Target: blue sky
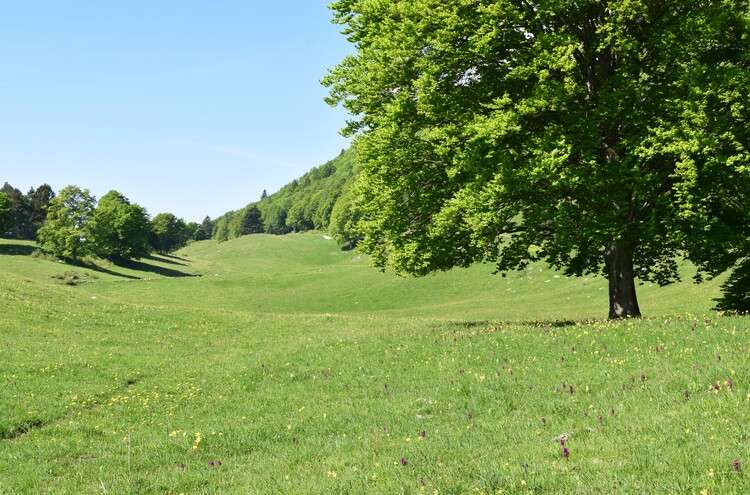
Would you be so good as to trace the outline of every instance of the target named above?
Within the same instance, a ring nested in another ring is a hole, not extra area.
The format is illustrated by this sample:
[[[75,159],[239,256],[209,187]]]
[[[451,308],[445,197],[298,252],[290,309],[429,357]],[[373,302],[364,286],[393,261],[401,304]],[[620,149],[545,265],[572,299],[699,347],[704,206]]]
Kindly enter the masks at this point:
[[[2,3],[0,13],[0,184],[6,181],[25,192],[46,182],[56,191],[71,183],[90,190],[97,198],[114,188],[151,213],[170,212],[189,221],[201,221],[207,214],[213,218],[258,199],[265,188],[270,193],[309,170],[335,157],[349,142],[338,134],[347,117],[344,109],[328,107],[323,100],[327,90],[318,81],[352,49],[331,19],[326,0],[259,1],[253,0],[133,0],[125,1],[75,0],[28,0]]]

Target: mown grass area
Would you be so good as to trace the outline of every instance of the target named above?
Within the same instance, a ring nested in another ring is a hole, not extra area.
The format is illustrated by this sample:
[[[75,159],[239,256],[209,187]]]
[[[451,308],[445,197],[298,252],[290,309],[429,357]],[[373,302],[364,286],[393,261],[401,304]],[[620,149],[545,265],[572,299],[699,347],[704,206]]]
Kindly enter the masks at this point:
[[[609,322],[596,319],[607,311],[602,278],[568,279],[540,267],[504,279],[490,275],[491,266],[415,279],[401,279],[372,270],[355,252],[341,252],[319,234],[278,236],[252,236],[220,244],[205,242],[192,245],[170,258],[143,261],[201,277],[175,277],[130,267],[127,277],[72,267],[23,254],[0,254],[0,493],[539,493],[748,493],[750,457],[750,336],[746,318],[720,316],[709,311],[718,284],[641,287],[642,310],[654,317],[636,321]],[[84,274],[71,285],[56,276],[69,270]]]

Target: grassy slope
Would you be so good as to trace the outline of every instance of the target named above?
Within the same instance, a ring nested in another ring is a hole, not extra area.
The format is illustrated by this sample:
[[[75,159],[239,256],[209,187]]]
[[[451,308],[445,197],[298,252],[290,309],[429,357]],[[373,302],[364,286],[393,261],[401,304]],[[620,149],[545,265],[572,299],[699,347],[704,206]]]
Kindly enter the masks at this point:
[[[750,460],[747,399],[750,395],[749,336],[745,319],[683,316],[633,322],[559,325],[543,321],[595,318],[607,310],[603,280],[558,279],[540,268],[503,280],[483,266],[419,279],[402,279],[372,271],[355,253],[342,253],[320,235],[308,234],[282,237],[254,236],[224,243],[198,242],[173,257],[147,261],[148,272],[109,266],[102,271],[74,268],[26,256],[23,244],[1,242],[0,277],[0,493],[435,493],[699,493],[745,493],[750,487],[743,468]],[[645,313],[706,313],[715,285],[680,285],[664,289],[642,287],[642,303]],[[51,276],[73,270],[89,281],[72,287]],[[564,460],[558,438],[565,433],[571,458]],[[175,269],[201,278],[165,277]],[[735,458],[744,466],[737,474],[731,466]]]
[[[189,280],[161,278],[149,283],[139,283],[124,294],[116,285],[98,283],[84,288],[88,293],[140,302],[145,301],[175,305],[199,306],[265,313],[346,313],[470,320],[565,320],[598,319],[607,313],[606,281],[602,277],[570,278],[560,276],[541,265],[503,277],[492,274],[492,265],[479,265],[467,270],[458,269],[421,278],[403,278],[371,269],[366,258],[352,252],[341,252],[332,241],[316,233],[284,236],[259,235],[237,239],[221,244],[211,241],[196,243],[180,252],[176,262],[189,264],[188,272],[203,275],[200,279]],[[661,315],[679,312],[704,313],[712,307],[712,298],[718,296],[718,283],[690,284],[690,268],[684,267],[687,283],[661,288],[646,284],[639,287],[642,310],[647,315]]]

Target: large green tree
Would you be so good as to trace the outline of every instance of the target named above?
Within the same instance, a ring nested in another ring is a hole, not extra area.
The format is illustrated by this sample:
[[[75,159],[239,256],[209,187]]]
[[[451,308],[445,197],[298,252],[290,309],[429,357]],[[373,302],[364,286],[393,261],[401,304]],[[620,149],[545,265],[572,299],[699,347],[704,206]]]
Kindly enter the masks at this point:
[[[330,6],[356,51],[328,73],[329,104],[343,104],[353,116],[344,132],[357,135],[355,145],[363,171],[358,194],[366,215],[362,247],[374,255],[375,264],[418,275],[484,260],[494,262],[501,273],[541,259],[571,275],[603,272],[609,277],[609,317],[640,316],[635,278],[666,283],[677,279],[675,256],[684,255],[707,273],[718,273],[735,263],[748,236],[750,184],[750,36],[747,0],[548,0],[338,0]]]
[[[51,200],[47,208],[47,219],[45,225],[38,230],[37,237],[38,242],[42,249],[60,258],[73,261],[78,261],[91,253],[90,249],[91,245],[87,238],[87,226],[94,212],[96,201],[87,189],[83,190],[76,186],[67,186],[60,191],[58,195]]]
[[[131,204],[127,198],[119,192],[112,190],[101,197],[86,228],[88,240],[91,244],[91,250],[96,256],[115,261],[123,261],[140,258],[148,255],[150,251],[149,236],[152,230],[147,212],[141,205]]]

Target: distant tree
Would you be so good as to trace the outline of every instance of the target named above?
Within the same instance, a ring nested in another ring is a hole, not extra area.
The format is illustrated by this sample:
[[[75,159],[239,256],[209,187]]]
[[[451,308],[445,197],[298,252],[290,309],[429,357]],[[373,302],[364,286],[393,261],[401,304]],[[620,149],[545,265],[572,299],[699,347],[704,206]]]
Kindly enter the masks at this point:
[[[47,209],[50,202],[55,196],[55,193],[51,187],[47,184],[43,184],[36,189],[32,188],[29,191],[26,196],[31,212],[31,220],[33,236],[35,238],[38,230],[44,223],[47,217]]]
[[[298,201],[292,204],[287,213],[285,224],[293,231],[298,232],[313,229],[314,225],[311,220],[307,217],[306,213],[307,201]]]
[[[172,252],[185,246],[190,239],[187,229],[187,226],[183,219],[177,217],[170,213],[159,213],[151,221],[151,229],[150,244],[154,250],[162,254],[166,254]]]
[[[356,204],[356,195],[351,189],[342,194],[332,209],[330,217],[330,223],[328,227],[328,233],[341,246],[347,249],[353,249],[363,237],[357,228],[359,222],[363,216],[361,208]]]
[[[201,227],[204,233],[203,239],[210,239],[213,235],[214,223],[209,216],[206,216],[201,224]]]
[[[213,231],[212,238],[216,239],[219,242],[223,242],[229,240],[229,223],[233,212],[228,212],[223,216],[218,219],[215,223]]]
[[[96,200],[87,190],[82,190],[76,186],[68,186],[60,191],[58,195],[49,202],[47,213],[47,220],[44,226],[39,229],[37,236],[39,245],[44,250],[62,259],[77,261],[90,254],[89,247],[86,237],[86,228],[94,212]]]
[[[266,213],[264,217],[264,231],[270,234],[285,234],[291,231],[286,222],[288,209],[291,202],[290,200],[278,199],[280,200],[275,200],[268,205]]]
[[[262,201],[268,198],[268,195],[266,190],[264,189],[261,195],[261,201]]]
[[[9,196],[11,203],[11,208],[14,218],[10,233],[12,237],[23,239],[33,239],[35,233],[32,224],[32,211],[28,200],[19,189],[12,187],[7,181],[0,190]]]
[[[244,210],[241,221],[241,235],[246,235],[260,233],[264,233],[263,221],[261,213],[256,205],[251,205]]]
[[[14,219],[10,197],[4,192],[0,192],[0,235],[5,235],[9,233],[13,225]]]
[[[130,203],[128,199],[119,192],[111,190],[100,199],[86,228],[87,239],[90,243],[90,249],[93,254],[99,257],[115,261],[123,261],[140,258],[148,255],[150,251],[149,239],[151,227],[146,209],[139,205]]]
[[[188,222],[186,225],[186,230],[190,239],[190,240],[197,241],[208,239],[207,238],[201,224],[199,224],[196,222]]]

